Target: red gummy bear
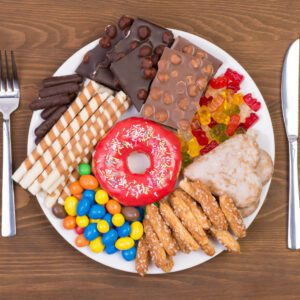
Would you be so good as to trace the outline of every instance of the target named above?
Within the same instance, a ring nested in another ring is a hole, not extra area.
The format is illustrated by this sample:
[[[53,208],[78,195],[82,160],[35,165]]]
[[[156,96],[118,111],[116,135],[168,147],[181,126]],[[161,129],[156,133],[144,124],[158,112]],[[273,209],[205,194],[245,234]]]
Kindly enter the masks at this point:
[[[215,140],[213,140],[203,148],[200,150],[200,154],[202,155],[206,154],[215,148],[219,145]]]
[[[213,128],[216,124],[217,126],[217,122],[212,118],[211,117],[211,122],[207,125],[211,128]]]
[[[230,89],[234,91],[234,93],[238,92],[240,89],[240,85],[239,83],[235,81],[232,81],[227,84],[227,89]]]
[[[242,74],[240,74],[237,72],[229,68],[228,68],[225,73],[224,76],[227,77],[228,81],[233,82],[234,82],[239,85],[239,84],[243,81],[244,77]]]
[[[199,145],[203,146],[207,145],[209,140],[208,141],[208,136],[207,138],[205,131],[201,128],[197,128],[199,129],[194,129],[193,128],[192,133],[196,138],[199,144]]]
[[[249,117],[246,118],[244,123],[241,124],[242,127],[246,130],[247,130],[256,123],[259,119],[259,118],[255,113],[251,113]]]
[[[257,99],[253,98],[251,93],[246,94],[243,98],[244,100],[244,101],[252,110],[256,112],[260,109],[261,105],[261,104]]]
[[[213,98],[214,97],[210,96],[208,98],[205,96],[203,96],[201,97],[199,102],[200,106],[205,106],[203,105],[207,106],[212,100]]]
[[[210,81],[210,86],[214,89],[220,89],[226,87],[228,83],[228,78],[224,76],[220,76],[216,78],[212,78]]]
[[[238,127],[239,125],[240,120],[240,116],[238,115],[231,115],[230,118],[230,120],[227,126],[227,130],[226,131],[227,135],[232,136]]]

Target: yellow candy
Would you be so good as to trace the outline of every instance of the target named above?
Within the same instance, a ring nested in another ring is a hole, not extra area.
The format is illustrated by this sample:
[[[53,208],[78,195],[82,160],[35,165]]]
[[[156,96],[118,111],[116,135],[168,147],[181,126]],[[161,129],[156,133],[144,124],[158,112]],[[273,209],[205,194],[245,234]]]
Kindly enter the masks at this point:
[[[209,111],[212,112],[213,112],[219,109],[222,105],[224,101],[224,98],[218,95],[208,104],[208,107],[207,105]],[[206,125],[208,124],[204,124],[202,125]]]
[[[97,237],[97,238],[91,241],[89,247],[90,245],[90,248],[93,252],[98,253],[103,251],[105,247],[105,246],[102,242],[102,241],[101,237]]]
[[[88,226],[89,222],[89,218],[85,215],[83,216],[77,216],[76,219],[76,223],[79,227],[84,228]]]
[[[206,107],[208,106],[201,106],[199,110],[198,109],[198,114],[199,120],[202,125],[208,125],[211,121],[211,114],[208,108]]]
[[[230,119],[230,117],[223,112],[218,111],[214,113],[213,112],[212,116],[214,120],[218,123],[222,123],[226,125],[229,123]]]
[[[78,202],[78,199],[73,196],[70,196],[65,199],[64,207],[68,215],[72,216],[76,216],[77,213],[76,210]]]
[[[234,94],[232,98],[232,103],[239,106],[240,105],[244,102],[243,97],[244,96],[240,93],[236,93],[238,94]]]
[[[90,223],[98,223],[100,220],[101,219],[90,219]]]
[[[115,227],[119,227],[121,226],[125,223],[125,219],[123,215],[121,213],[117,213],[113,215],[112,220],[113,225],[117,226]]]
[[[109,197],[106,191],[105,191],[101,189],[100,189],[96,192],[95,196],[95,200],[98,204],[103,205],[104,205],[108,202],[109,198]]]
[[[187,153],[193,158],[199,156],[200,151],[202,147],[199,144],[196,138],[194,137],[190,139],[187,144],[188,144],[188,149]]]
[[[105,233],[109,231],[109,226],[108,222],[104,220],[100,220],[97,225],[97,228],[99,232],[104,234]]]
[[[133,247],[134,245],[134,240],[130,237],[122,237],[124,238],[120,238],[116,241],[115,246],[118,250],[127,250]]]
[[[143,226],[141,222],[137,221],[136,221],[131,224],[131,230],[130,237],[134,240],[139,240],[143,235]]]

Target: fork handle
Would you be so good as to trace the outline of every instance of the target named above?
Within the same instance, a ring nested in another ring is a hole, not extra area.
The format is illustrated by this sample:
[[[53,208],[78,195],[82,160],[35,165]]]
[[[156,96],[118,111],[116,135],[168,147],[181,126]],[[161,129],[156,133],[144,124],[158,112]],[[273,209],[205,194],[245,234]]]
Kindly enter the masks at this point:
[[[10,119],[3,119],[3,161],[2,184],[2,237],[10,237],[16,235],[15,209],[14,194],[12,176],[12,163],[11,144],[10,123]]]
[[[292,137],[289,141],[289,205],[288,228],[288,248],[293,250],[300,249],[300,209],[299,196],[298,173],[298,164],[297,160],[298,152],[297,139]]]

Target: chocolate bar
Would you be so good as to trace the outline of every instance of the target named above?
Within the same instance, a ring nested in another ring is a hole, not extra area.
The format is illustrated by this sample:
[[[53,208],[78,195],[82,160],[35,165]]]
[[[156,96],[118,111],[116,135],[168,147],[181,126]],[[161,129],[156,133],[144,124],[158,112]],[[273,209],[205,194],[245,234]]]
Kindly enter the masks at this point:
[[[152,80],[156,74],[156,68],[153,67],[153,62],[151,56],[153,53],[153,49],[152,44],[149,42],[141,45],[135,49],[122,59],[112,63],[111,65],[111,69],[113,73],[118,79],[122,88],[125,92],[131,99],[138,111],[140,110],[143,104],[147,97],[150,84]]]
[[[134,49],[140,45],[146,42],[151,42],[154,52],[157,61],[162,54],[164,47],[169,47],[173,44],[174,38],[173,33],[169,30],[145,20],[138,18],[134,20],[127,37],[119,42],[108,52],[107,56],[111,62],[117,61],[125,56]]]
[[[127,16],[122,16],[119,20],[117,25],[113,25],[113,24],[106,26],[105,30],[101,37],[97,46],[85,54],[82,62],[76,70],[76,73],[101,83],[109,87],[113,88],[117,88],[117,83],[114,78],[109,68],[110,63],[106,55],[112,48],[116,44],[125,37],[129,30],[132,23],[133,23],[133,19]]]
[[[216,71],[212,65],[216,65],[215,58],[208,59],[202,56],[201,57],[177,51],[173,49],[165,48],[162,56],[158,64],[158,69],[157,74],[151,86],[150,92],[146,102],[143,107],[141,112],[144,117],[152,119],[157,122],[161,123],[170,127],[185,130],[189,128],[191,121],[198,107],[198,101],[205,90],[207,86],[209,79],[214,75]]]

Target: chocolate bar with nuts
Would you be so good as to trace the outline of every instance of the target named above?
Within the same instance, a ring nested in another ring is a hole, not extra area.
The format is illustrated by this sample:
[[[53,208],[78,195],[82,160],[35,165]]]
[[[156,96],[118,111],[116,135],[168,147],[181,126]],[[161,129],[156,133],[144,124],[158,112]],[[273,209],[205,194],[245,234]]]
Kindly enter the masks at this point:
[[[91,79],[103,84],[111,88],[118,89],[118,84],[114,77],[109,68],[110,62],[107,57],[107,54],[113,47],[116,44],[125,37],[129,30],[132,23],[133,23],[133,19],[127,16],[122,16],[119,20],[117,25],[111,24],[106,27],[104,32],[101,36],[98,45],[94,48],[86,53],[83,58],[82,62],[76,70],[76,74],[77,73],[83,76]]]
[[[165,48],[162,56],[158,64],[158,70],[155,78],[153,81],[148,98],[142,109],[142,116],[149,118],[157,122],[170,127],[185,130],[189,128],[192,119],[198,108],[198,103],[200,98],[207,86],[209,79],[215,74],[216,70],[214,69],[215,59],[211,58],[210,60],[205,57],[199,57],[189,54],[177,51],[173,49]]]

